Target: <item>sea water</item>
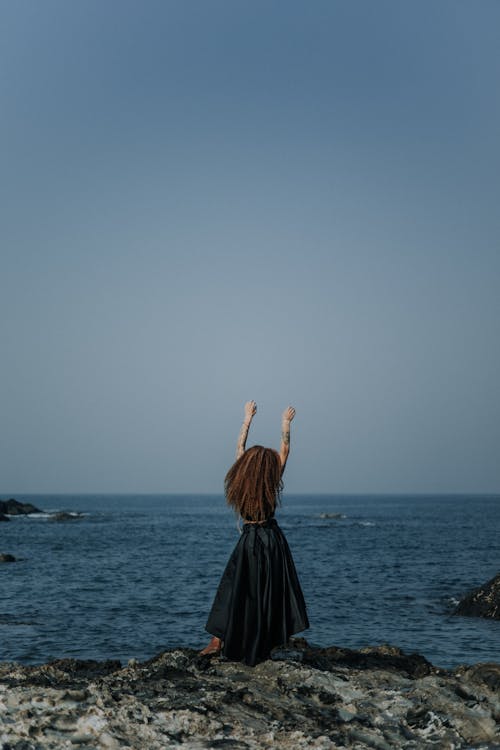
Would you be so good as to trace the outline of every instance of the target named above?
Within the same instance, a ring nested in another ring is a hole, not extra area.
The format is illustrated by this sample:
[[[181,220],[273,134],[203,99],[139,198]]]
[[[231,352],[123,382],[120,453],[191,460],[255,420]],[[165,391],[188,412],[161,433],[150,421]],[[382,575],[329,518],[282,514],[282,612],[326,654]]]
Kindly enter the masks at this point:
[[[0,523],[0,552],[13,554],[19,562],[0,564],[0,659],[35,664],[56,658],[145,659],[173,646],[203,647],[209,638],[203,629],[221,573],[238,538],[237,522],[221,495],[141,495],[17,496],[18,501],[30,502],[48,512],[66,510],[84,513],[77,521],[53,522],[47,514],[11,518],[9,523]],[[458,597],[498,573],[500,545],[500,496],[389,496],[285,495],[277,519],[289,542],[305,596],[311,627],[304,635],[310,643],[354,648],[386,642],[422,654],[441,667],[484,661],[500,661],[500,621],[452,616]]]

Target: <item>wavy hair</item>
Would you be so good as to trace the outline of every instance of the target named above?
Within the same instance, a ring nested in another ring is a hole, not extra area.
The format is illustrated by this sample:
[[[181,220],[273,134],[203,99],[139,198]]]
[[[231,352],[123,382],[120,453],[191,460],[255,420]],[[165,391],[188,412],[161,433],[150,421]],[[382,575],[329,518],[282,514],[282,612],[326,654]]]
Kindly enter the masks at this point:
[[[224,485],[227,502],[243,519],[261,522],[272,516],[276,507],[280,502],[283,485],[281,461],[277,451],[259,445],[255,445],[245,451],[229,470],[225,478]]]

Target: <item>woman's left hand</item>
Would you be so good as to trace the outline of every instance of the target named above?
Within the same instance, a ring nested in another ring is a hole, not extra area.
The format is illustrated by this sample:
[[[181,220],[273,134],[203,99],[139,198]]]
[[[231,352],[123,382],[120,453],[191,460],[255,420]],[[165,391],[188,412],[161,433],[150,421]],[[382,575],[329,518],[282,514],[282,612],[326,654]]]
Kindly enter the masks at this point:
[[[254,417],[257,411],[257,405],[255,401],[252,400],[245,403],[245,419],[249,421]]]

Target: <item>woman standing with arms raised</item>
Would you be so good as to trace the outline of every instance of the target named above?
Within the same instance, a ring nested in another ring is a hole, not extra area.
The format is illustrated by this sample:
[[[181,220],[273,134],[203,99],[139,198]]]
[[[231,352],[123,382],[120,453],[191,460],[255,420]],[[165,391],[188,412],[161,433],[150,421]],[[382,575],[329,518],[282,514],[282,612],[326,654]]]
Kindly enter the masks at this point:
[[[274,516],[283,485],[282,477],[290,450],[290,425],[296,411],[290,406],[283,413],[280,452],[257,445],[245,450],[249,428],[257,409],[255,401],[245,403],[245,417],[238,439],[236,461],[225,476],[225,492],[227,501],[244,522],[242,534],[231,556],[221,579],[205,629],[214,636],[201,655],[215,655],[222,653],[228,659],[246,662],[249,666],[269,657],[272,648],[286,643],[291,635],[309,627],[304,599],[288,544]]]

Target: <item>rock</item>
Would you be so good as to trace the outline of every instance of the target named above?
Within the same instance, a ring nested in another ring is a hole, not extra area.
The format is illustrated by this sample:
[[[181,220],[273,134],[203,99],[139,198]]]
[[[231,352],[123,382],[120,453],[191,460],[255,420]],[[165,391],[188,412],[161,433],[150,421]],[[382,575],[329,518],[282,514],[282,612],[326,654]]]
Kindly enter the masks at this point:
[[[340,519],[344,518],[344,514],[340,513],[332,513],[322,512],[319,517],[322,519]]]
[[[400,648],[384,645],[376,647],[368,647],[358,650],[344,649],[337,647],[306,649],[302,661],[306,664],[311,664],[317,668],[330,670],[333,665],[351,667],[359,669],[376,669],[387,670],[404,673],[411,677],[421,677],[430,673],[433,669],[432,665],[422,656],[415,654],[406,655]]]
[[[472,591],[461,599],[454,612],[455,615],[475,616],[496,619],[500,619],[500,573],[485,584]]]
[[[456,672],[464,678],[471,694],[467,697],[478,701],[482,699],[474,688],[474,682],[477,685],[484,685],[492,691],[500,693],[500,664],[496,663],[481,663],[476,665],[460,667]]]
[[[120,750],[120,744],[116,738],[106,732],[102,732],[99,737],[99,742],[102,748],[106,748],[109,750]]]
[[[5,553],[0,553],[0,563],[7,563],[14,562],[17,560],[16,559],[13,555]]]
[[[356,712],[353,712],[344,708],[339,708],[337,711],[337,716],[339,720],[346,723],[351,721],[356,718],[357,714]]]
[[[63,511],[54,513],[49,516],[49,520],[55,522],[63,522],[79,520],[83,518],[83,514],[75,512],[70,512]]]
[[[0,522],[6,522],[10,521],[9,517],[5,515],[2,513],[0,513]]]
[[[86,681],[99,678],[117,671],[121,669],[121,662],[118,660],[108,660],[104,661],[90,660],[83,660],[66,658],[64,659],[58,659],[41,666],[32,668],[36,675],[39,671],[43,671],[47,674],[52,674],[57,675],[58,680],[66,681],[70,684],[78,684],[82,678]]]
[[[12,498],[6,501],[0,501],[0,513],[8,515],[25,515],[33,513],[39,513],[43,512],[30,503],[21,503]]]
[[[376,646],[357,651],[337,647],[315,648],[299,638],[253,668],[218,657],[202,657],[192,649],[173,649],[144,662],[131,661],[123,668],[120,663],[63,659],[35,667],[0,662],[0,709],[5,720],[0,731],[2,747],[19,748],[28,737],[32,747],[53,750],[72,745],[113,750],[124,747],[134,750],[163,750],[175,747],[197,750],[220,747],[230,750],[258,750],[269,747],[278,750],[334,750],[339,747],[386,750],[464,749],[468,747],[500,747],[497,684],[500,665],[478,665],[450,671],[435,669],[424,657],[389,646]],[[302,653],[302,659],[289,660],[289,652]]]

